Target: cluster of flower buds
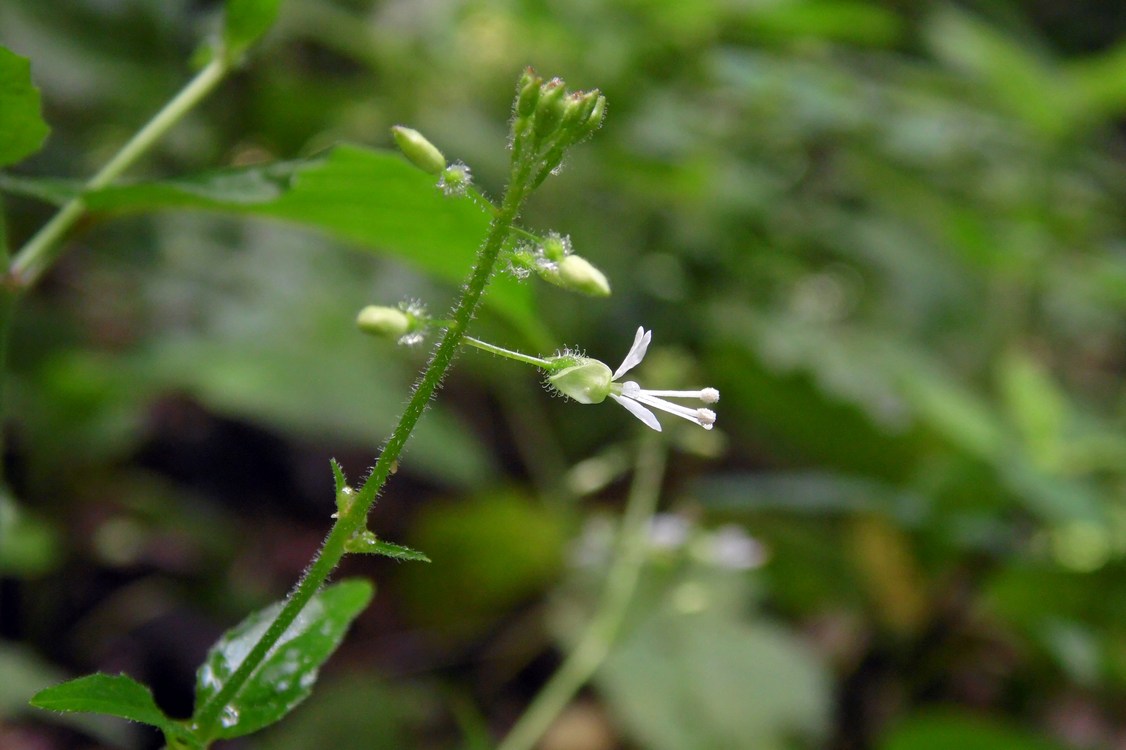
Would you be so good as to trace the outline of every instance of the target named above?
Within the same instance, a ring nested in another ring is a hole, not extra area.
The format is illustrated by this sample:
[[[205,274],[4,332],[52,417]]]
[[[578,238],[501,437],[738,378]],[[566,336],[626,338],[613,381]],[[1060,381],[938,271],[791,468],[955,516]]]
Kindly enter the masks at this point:
[[[546,281],[562,288],[590,296],[602,297],[609,296],[611,292],[610,285],[604,274],[586,259],[572,252],[570,238],[551,231],[537,246],[526,244],[512,251],[510,258],[510,270],[519,278],[525,278],[533,272]]]
[[[360,310],[356,320],[357,327],[364,332],[378,337],[392,339],[403,345],[414,345],[420,343],[423,339],[429,323],[429,316],[424,306],[416,300],[402,302],[397,308],[383,306],[369,305]]]
[[[531,68],[527,68],[519,79],[511,132],[512,160],[517,169],[531,175],[530,187],[535,187],[560,166],[566,149],[592,135],[601,125],[605,113],[606,101],[598,90],[569,92],[561,79],[553,78],[546,82]]]

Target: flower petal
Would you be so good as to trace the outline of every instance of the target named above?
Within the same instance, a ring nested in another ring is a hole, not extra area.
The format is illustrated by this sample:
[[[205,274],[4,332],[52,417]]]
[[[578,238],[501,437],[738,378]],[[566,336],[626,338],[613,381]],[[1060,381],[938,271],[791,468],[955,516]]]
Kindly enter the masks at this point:
[[[634,341],[624,360],[614,373],[611,380],[616,380],[642,361],[645,355],[652,336],[652,331],[646,332],[643,327],[639,327],[635,335]]]
[[[659,432],[662,431],[661,426],[652,411],[647,408],[636,401],[626,398],[624,398],[612,393],[608,395],[649,427]]]

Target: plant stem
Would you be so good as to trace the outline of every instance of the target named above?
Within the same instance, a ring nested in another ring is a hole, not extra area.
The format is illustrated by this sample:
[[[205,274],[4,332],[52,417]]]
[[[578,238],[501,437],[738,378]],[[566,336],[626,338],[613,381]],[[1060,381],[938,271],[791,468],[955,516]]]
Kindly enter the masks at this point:
[[[317,555],[275,619],[220,690],[198,710],[193,720],[193,730],[204,743],[210,742],[219,713],[232,700],[345,555],[348,540],[365,527],[368,515],[414,428],[451,365],[495,268],[498,256],[528,192],[529,167],[521,165],[513,176],[499,211],[492,221],[462,295],[451,314],[450,324],[415,386],[412,396],[365,483],[357,492],[354,502],[335,522]]]
[[[106,186],[119,176],[147,151],[175,124],[214,89],[230,69],[230,63],[224,55],[218,54],[193,79],[123,146],[109,162],[86,183],[84,191],[92,191]],[[60,252],[62,238],[86,212],[84,197],[80,194],[67,202],[24,246],[15,257],[10,269],[11,278],[15,286],[22,289],[30,288],[51,265]]]
[[[469,336],[465,336],[462,342],[485,351],[510,359],[532,365],[549,371],[553,369],[553,363],[547,360],[524,354],[503,348]]]
[[[578,643],[499,746],[497,750],[530,750],[577,692],[592,676],[605,659],[618,635],[644,563],[645,555],[646,525],[655,511],[664,474],[665,448],[657,436],[647,434],[641,446],[618,541],[617,552],[607,577],[598,610]]]

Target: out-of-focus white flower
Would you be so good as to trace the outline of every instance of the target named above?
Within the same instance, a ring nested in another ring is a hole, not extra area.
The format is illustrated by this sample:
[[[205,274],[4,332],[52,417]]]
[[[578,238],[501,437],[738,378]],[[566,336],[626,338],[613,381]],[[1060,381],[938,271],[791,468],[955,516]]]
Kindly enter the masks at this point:
[[[691,524],[685,517],[672,513],[660,513],[652,517],[649,524],[648,541],[651,548],[665,550],[675,550],[682,547],[687,541],[692,528]]]
[[[707,537],[700,551],[701,556],[718,567],[734,570],[747,570],[761,567],[765,562],[767,557],[766,550],[761,542],[748,534],[742,527],[735,524],[727,524],[718,528]]]

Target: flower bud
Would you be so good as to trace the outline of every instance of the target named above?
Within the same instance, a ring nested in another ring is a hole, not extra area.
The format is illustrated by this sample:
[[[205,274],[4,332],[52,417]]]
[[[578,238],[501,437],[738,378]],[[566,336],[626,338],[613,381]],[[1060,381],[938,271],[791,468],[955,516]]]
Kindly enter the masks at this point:
[[[608,366],[597,360],[586,358],[578,358],[576,363],[548,376],[547,380],[550,386],[560,393],[582,404],[594,404],[603,402],[611,391],[612,372]]]
[[[595,132],[601,125],[604,118],[606,106],[606,97],[599,94],[588,118],[583,126],[584,135],[589,135]]]
[[[399,149],[410,162],[423,171],[435,175],[439,175],[446,169],[447,163],[445,157],[432,143],[416,130],[401,126],[395,126],[391,128],[393,137]]]
[[[565,99],[563,126],[569,130],[573,130],[584,125],[590,116],[597,102],[598,96],[597,91],[590,92],[574,91]]]
[[[534,133],[537,140],[541,142],[553,135],[560,124],[565,110],[564,98],[566,94],[566,87],[562,79],[554,78],[540,87],[540,96],[535,108],[534,123]]]
[[[541,77],[535,74],[535,70],[528,66],[523,73],[517,84],[516,114],[518,118],[526,118],[534,112],[540,95],[540,88],[543,82]]]
[[[607,279],[603,273],[581,256],[572,254],[567,256],[558,264],[553,282],[563,288],[591,296],[600,297],[610,296],[611,289]]]
[[[396,308],[370,305],[363,308],[357,316],[356,323],[360,330],[369,334],[386,338],[397,339],[409,333],[414,326],[415,322],[409,314]]]

